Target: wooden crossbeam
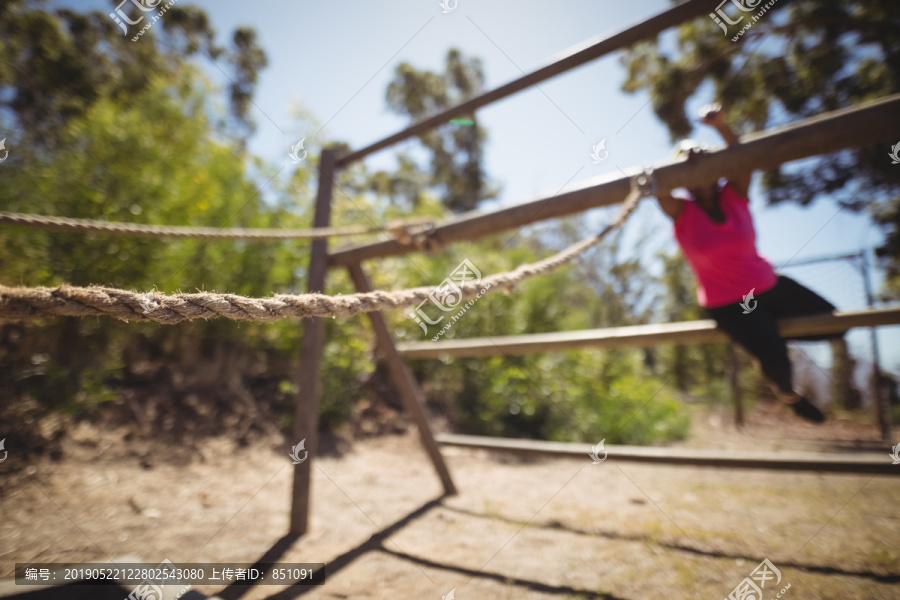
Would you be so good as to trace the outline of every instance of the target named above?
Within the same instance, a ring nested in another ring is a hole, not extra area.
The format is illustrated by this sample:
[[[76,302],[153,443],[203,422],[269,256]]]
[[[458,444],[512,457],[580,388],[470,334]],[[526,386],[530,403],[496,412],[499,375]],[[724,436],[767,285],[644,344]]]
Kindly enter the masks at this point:
[[[728,341],[726,334],[717,328],[714,320],[697,321],[598,329],[464,339],[435,342],[409,342],[398,345],[398,350],[408,359],[423,359],[453,357],[474,357],[516,355],[590,347],[608,348],[619,347],[647,347],[662,344],[684,344]],[[779,330],[786,338],[844,332],[852,328],[900,324],[900,307],[896,307],[791,318],[779,321]]]
[[[837,454],[786,452],[738,452],[727,450],[697,450],[693,449],[611,445],[605,447],[608,462],[634,462],[680,466],[825,472],[865,474],[900,475],[900,466],[892,465],[887,444],[883,457]],[[441,434],[435,437],[440,445],[550,458],[572,458],[590,461],[591,445],[584,443],[571,443],[450,434]]]
[[[791,161],[870,144],[895,141],[900,125],[900,94],[895,94],[859,106],[838,110],[754,134],[743,136],[738,144],[712,152],[702,160],[690,165],[683,159],[675,159],[655,166],[654,173],[660,189],[684,187],[738,174],[749,169],[769,169]],[[631,179],[612,173],[578,182],[563,192],[495,211],[466,213],[436,225],[430,233],[438,246],[458,241],[479,239],[505,230],[578,213],[594,208],[619,203],[628,195]],[[335,252],[329,256],[329,266],[347,266],[361,261],[418,252],[423,248],[391,240],[355,246]],[[639,170],[633,168],[628,176],[636,175]]]
[[[707,0],[685,0],[677,5],[624,30],[611,35],[601,35],[581,43],[563,53],[549,64],[497,88],[462,103],[438,114],[428,117],[406,129],[338,159],[338,167],[342,168],[371,154],[414,136],[418,136],[448,122],[455,117],[471,114],[477,109],[488,105],[615,51],[628,47],[640,41],[651,39],[668,29],[700,16],[706,15],[710,10]]]

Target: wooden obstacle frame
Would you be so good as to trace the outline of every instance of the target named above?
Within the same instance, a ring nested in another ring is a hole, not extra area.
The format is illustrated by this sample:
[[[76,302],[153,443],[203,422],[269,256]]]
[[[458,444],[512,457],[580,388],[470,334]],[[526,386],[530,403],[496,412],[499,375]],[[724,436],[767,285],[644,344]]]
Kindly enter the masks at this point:
[[[599,347],[630,346],[716,341],[724,335],[709,321],[516,336],[397,345],[381,312],[367,313],[376,337],[377,353],[419,431],[420,438],[447,495],[456,494],[455,486],[439,449],[439,443],[504,451],[514,451],[566,456],[576,452],[536,443],[523,450],[520,442],[456,436],[433,436],[425,414],[423,393],[408,367],[407,359],[453,356],[480,356],[550,351],[587,346]],[[710,153],[704,160],[690,166],[679,158],[653,167],[659,189],[672,189],[752,170],[773,168],[787,162],[850,148],[891,141],[900,127],[900,93],[852,108],[839,110],[743,137],[738,143]],[[459,241],[471,241],[504,231],[621,202],[630,191],[631,177],[642,171],[634,168],[624,177],[603,175],[580,182],[572,190],[494,211],[467,213],[442,221],[428,231],[431,244],[403,243],[395,239],[354,246],[329,254],[326,239],[314,240],[310,254],[308,292],[325,292],[327,269],[346,267],[358,292],[372,291],[361,262],[365,260],[403,255]],[[332,191],[337,171],[375,152],[431,130],[461,116],[610,53],[654,37],[665,30],[708,13],[706,0],[689,0],[621,32],[587,41],[551,64],[367,146],[339,157],[333,150],[323,149],[319,165],[314,227],[327,227],[330,223]],[[759,456],[701,457],[657,449],[618,451],[618,456],[671,464],[849,472],[891,472],[861,460]],[[316,450],[324,321],[320,318],[307,318],[303,328],[293,438],[307,440],[306,448]],[[790,319],[779,324],[783,331],[798,335],[840,332],[853,328],[900,323],[900,308]],[[309,524],[312,458],[294,466],[290,534],[306,534]],[[890,409],[883,394],[876,404],[883,438],[890,436]],[[729,381],[736,382],[736,366],[730,370]]]

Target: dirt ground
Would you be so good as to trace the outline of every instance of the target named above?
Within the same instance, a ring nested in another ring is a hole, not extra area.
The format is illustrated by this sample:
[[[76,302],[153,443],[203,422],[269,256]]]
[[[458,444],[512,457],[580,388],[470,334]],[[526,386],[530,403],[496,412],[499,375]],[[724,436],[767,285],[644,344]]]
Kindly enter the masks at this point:
[[[462,449],[443,449],[460,495],[442,498],[440,485],[414,433],[355,442],[341,455],[324,456],[314,461],[312,532],[289,544],[281,539],[287,531],[292,468],[285,451],[275,443],[240,449],[224,438],[205,445],[202,459],[184,464],[167,461],[167,448],[124,441],[121,431],[96,431],[85,425],[76,430],[62,461],[47,460],[20,474],[0,473],[4,489],[0,501],[0,578],[10,579],[15,562],[88,562],[133,555],[150,562],[254,562],[267,554],[271,562],[325,562],[331,572],[323,586],[309,587],[196,588],[226,598],[459,598],[558,598],[665,599],[724,598],[766,557],[782,572],[780,585],[767,584],[763,597],[769,600],[790,583],[782,598],[900,598],[900,477],[649,466],[609,461],[593,466],[590,459],[522,460]],[[699,414],[688,446],[729,450],[794,450],[836,452],[871,452],[889,462],[889,445],[876,441],[876,428],[866,423],[837,419],[820,428],[800,422],[777,407],[759,406],[739,433],[719,414]]]

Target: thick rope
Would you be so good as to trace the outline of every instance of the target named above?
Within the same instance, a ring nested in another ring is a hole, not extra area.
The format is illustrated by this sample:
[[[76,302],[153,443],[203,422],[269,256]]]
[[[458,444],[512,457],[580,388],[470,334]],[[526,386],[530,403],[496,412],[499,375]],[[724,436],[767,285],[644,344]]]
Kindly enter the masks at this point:
[[[383,231],[378,227],[353,226],[306,229],[228,228],[177,226],[162,226],[36,215],[0,211],[0,224],[7,224],[31,227],[55,231],[104,234],[134,237],[158,238],[235,239],[270,240],[303,239],[320,239],[329,237],[371,234]],[[399,222],[387,227],[401,229],[407,224]]]
[[[258,322],[271,322],[287,317],[333,317],[416,306],[429,298],[436,288],[432,286],[395,291],[378,291],[335,296],[321,294],[277,295],[270,298],[250,298],[229,294],[205,293],[164,295],[158,292],[141,293],[98,286],[78,287],[63,285],[56,288],[0,287],[0,320],[27,320],[50,316],[112,316],[125,321],[153,321],[165,324],[172,324],[191,319],[224,317],[229,319]],[[523,281],[549,272],[566,264],[600,242],[609,232],[622,225],[636,207],[643,193],[637,182],[633,182],[631,191],[625,200],[620,214],[597,235],[589,237],[546,259],[519,267],[512,271],[486,277],[477,282],[459,283],[462,299],[502,288],[509,290]]]

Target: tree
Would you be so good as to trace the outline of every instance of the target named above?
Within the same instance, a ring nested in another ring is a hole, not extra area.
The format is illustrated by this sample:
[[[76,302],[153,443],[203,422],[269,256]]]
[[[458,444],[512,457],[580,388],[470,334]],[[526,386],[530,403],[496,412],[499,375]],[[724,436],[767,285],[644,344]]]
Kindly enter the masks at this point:
[[[155,78],[171,76],[198,54],[208,56],[226,69],[232,82],[229,99],[234,128],[241,140],[253,131],[253,123],[248,110],[259,72],[268,62],[251,29],[241,28],[234,32],[230,50],[215,44],[215,35],[204,12],[196,7],[176,5],[168,9],[158,23],[136,42],[131,41],[137,26],[127,35],[106,13],[96,11],[84,14],[66,8],[50,13],[41,8],[42,3],[32,0],[2,0],[0,4],[0,96],[0,108],[5,117],[13,116],[13,123],[4,123],[5,128],[17,127],[22,132],[8,143],[13,146],[27,136],[48,152],[56,149],[59,136],[68,120],[85,115],[94,103],[105,98],[115,98],[125,104],[133,101],[152,84]],[[142,12],[129,2],[124,8],[130,10],[129,20],[136,21]]]
[[[259,187],[276,169],[243,152],[234,152],[253,128],[247,110],[264,57],[252,30],[235,31],[232,49],[219,48],[205,14],[196,8],[170,9],[134,43],[106,14],[43,10],[38,2],[0,1],[0,109],[11,155],[1,167],[6,210],[42,214],[171,225],[309,228],[315,158],[293,172],[289,182],[273,181],[264,200]],[[0,421],[26,424],[14,434],[32,439],[22,447],[42,448],[40,418],[52,410],[64,409],[81,417],[103,406],[105,419],[137,420],[155,435],[172,434],[191,445],[204,436],[228,432],[245,442],[250,432],[290,423],[291,379],[302,329],[295,320],[265,325],[216,320],[164,327],[105,319],[60,318],[0,326]],[[76,234],[6,226],[0,228],[0,281],[5,285],[101,284],[144,291],[214,290],[252,296],[300,291],[304,273],[296,267],[308,262],[308,244],[191,240],[165,240]],[[358,321],[328,322],[321,423],[332,428],[345,419],[369,363],[362,360],[366,342],[358,336]],[[203,54],[219,61],[234,83],[223,91],[213,86],[194,63]],[[227,112],[217,110],[217,95],[231,103]],[[350,292],[349,284],[337,280],[336,291]],[[347,208],[337,202],[336,218],[342,218]]]
[[[657,257],[663,262],[663,270],[661,281],[665,291],[662,303],[663,322],[678,322],[697,319],[701,317],[695,298],[695,285],[687,264],[680,254],[661,255]],[[691,348],[684,345],[675,345],[663,352],[664,373],[673,379],[677,389],[681,391],[688,391],[690,384],[697,380],[695,369],[691,369]],[[711,364],[710,348],[705,344],[702,349],[707,365]]]
[[[500,191],[486,185],[482,152],[487,133],[477,124],[476,115],[470,115],[471,125],[449,125],[421,135],[419,139],[431,155],[430,165],[431,187],[440,191],[442,203],[451,211],[460,212],[474,209],[481,201],[496,197]],[[386,98],[390,109],[415,121],[443,111],[476,96],[482,92],[484,81],[480,60],[476,58],[466,62],[459,50],[452,49],[447,53],[444,73],[440,74],[429,71],[420,71],[408,63],[402,63],[396,67],[394,77],[387,89]],[[382,181],[381,186],[402,191],[415,208],[416,202],[414,191],[421,179],[409,168],[415,163],[408,157],[403,157],[403,167],[394,180],[384,174],[376,175],[376,182]]]

